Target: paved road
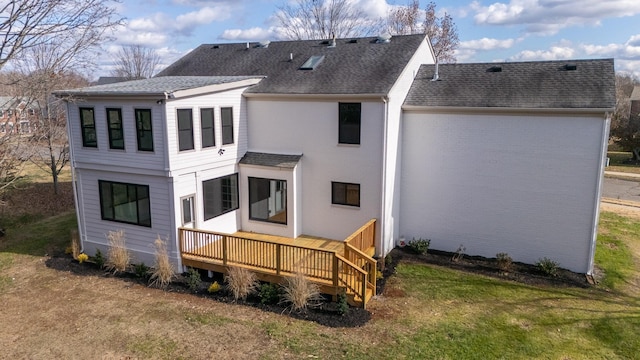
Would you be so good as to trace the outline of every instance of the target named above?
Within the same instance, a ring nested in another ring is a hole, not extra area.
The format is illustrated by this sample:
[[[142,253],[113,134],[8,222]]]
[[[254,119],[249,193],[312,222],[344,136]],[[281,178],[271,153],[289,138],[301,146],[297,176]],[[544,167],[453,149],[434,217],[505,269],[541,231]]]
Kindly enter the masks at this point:
[[[603,191],[602,196],[605,197],[615,199],[628,201],[632,201],[640,203],[640,178],[638,181],[624,180],[615,178],[605,177],[603,187]]]

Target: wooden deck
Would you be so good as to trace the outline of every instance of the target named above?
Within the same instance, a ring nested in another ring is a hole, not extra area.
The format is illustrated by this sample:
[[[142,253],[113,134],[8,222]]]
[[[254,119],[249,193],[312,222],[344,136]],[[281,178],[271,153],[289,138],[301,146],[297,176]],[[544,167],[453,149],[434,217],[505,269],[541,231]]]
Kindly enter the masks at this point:
[[[374,250],[375,232],[375,220],[371,220],[352,235],[344,241],[340,241],[304,235],[294,239],[276,236],[246,232],[227,234],[183,228],[179,229],[181,254],[183,265],[224,273],[232,266],[245,267],[255,272],[261,280],[280,284],[283,279],[301,273],[311,281],[319,285],[321,291],[334,296],[344,291],[352,305],[364,307],[375,292],[376,270],[376,262],[371,256]]]

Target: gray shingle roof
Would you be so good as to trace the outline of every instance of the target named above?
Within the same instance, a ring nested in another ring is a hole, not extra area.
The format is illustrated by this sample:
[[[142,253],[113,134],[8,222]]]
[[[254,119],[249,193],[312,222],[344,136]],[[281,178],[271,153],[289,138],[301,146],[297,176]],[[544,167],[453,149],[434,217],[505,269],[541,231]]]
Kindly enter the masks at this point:
[[[164,95],[165,92],[170,93],[176,91],[190,89],[212,85],[224,84],[258,77],[254,76],[173,76],[171,77],[153,78],[113,83],[69,90],[64,90],[56,91],[55,94],[63,96],[68,95],[80,96],[115,95]]]
[[[288,41],[273,41],[265,48],[261,48],[255,43],[250,43],[248,50],[246,44],[203,44],[161,72],[156,76],[233,75],[264,75],[266,78],[245,92],[250,93],[295,94],[387,94],[417,49],[425,39],[424,35],[394,36],[389,43],[377,43],[375,38],[359,38],[356,43],[349,39],[337,39],[335,47],[329,47],[320,40]],[[315,70],[298,69],[313,55],[326,56]],[[291,53],[294,60],[289,61]]]
[[[266,166],[292,169],[296,166],[302,156],[303,155],[295,155],[273,154],[269,153],[247,152],[239,162],[241,164]]]
[[[482,107],[558,109],[563,108],[588,108],[607,109],[615,107],[615,76],[613,59],[597,60],[545,61],[535,62],[439,64],[439,81],[432,81],[435,69],[435,65],[422,65],[405,101],[405,105],[441,107]],[[574,71],[564,65],[576,65]],[[495,71],[498,67],[502,68],[500,72]]]

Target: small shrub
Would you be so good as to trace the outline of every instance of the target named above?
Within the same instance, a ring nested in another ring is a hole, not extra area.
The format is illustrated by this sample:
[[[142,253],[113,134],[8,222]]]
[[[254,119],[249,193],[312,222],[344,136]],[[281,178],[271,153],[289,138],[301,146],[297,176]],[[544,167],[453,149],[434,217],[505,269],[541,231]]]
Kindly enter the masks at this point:
[[[464,256],[466,249],[466,247],[462,244],[460,244],[460,245],[453,256],[451,260],[454,262],[457,262],[461,260]]]
[[[190,290],[190,291],[195,292],[200,288],[202,282],[200,274],[198,270],[190,267],[187,274],[186,279],[187,285]]]
[[[279,285],[269,283],[265,283],[260,286],[259,295],[262,304],[277,304],[280,298],[280,294]]]
[[[246,299],[248,295],[256,291],[258,283],[257,279],[254,273],[244,268],[236,267],[230,267],[225,277],[225,282],[233,295],[235,300]]]
[[[144,278],[148,276],[149,276],[149,274],[150,268],[143,263],[145,262],[140,262],[142,263],[136,264],[134,266],[134,270],[137,278]]]
[[[512,265],[512,258],[506,253],[497,253],[496,256],[496,260],[498,268],[503,271],[509,271]]]
[[[407,244],[407,248],[412,252],[419,255],[423,255],[427,253],[430,243],[430,239],[423,239],[421,238],[417,239],[413,238],[412,241]]]
[[[106,235],[109,245],[109,249],[107,255],[107,260],[105,264],[106,269],[115,273],[126,271],[131,259],[125,243],[125,234],[123,230],[119,230],[117,231],[111,231]]]
[[[104,257],[99,249],[97,249],[95,254],[93,258],[94,263],[100,268],[103,268],[105,263]]]
[[[220,291],[221,287],[219,283],[216,281],[215,281],[208,287],[207,291],[210,293],[215,293],[219,291]]]
[[[383,272],[377,269],[376,270],[376,280],[380,280],[380,279],[384,278],[384,276]]]
[[[319,289],[317,285],[310,282],[302,273],[298,272],[294,276],[287,278],[283,290],[283,299],[285,303],[290,303],[293,311],[303,310],[321,299]]]
[[[77,259],[80,264],[89,259],[89,256],[83,253],[80,253],[77,257]]]
[[[154,269],[151,273],[150,280],[150,286],[156,286],[163,289],[167,287],[173,278],[175,274],[173,266],[169,259],[165,241],[164,241],[159,237],[154,241],[155,251],[155,260]]]
[[[338,293],[337,302],[337,310],[340,315],[344,315],[347,314],[350,309],[350,307],[347,300],[347,296],[345,291],[342,291],[339,295]]]
[[[544,258],[538,260],[536,264],[537,268],[544,274],[548,276],[554,277],[558,275],[559,265],[558,263],[552,260],[545,257],[542,257]]]
[[[73,254],[73,250],[72,246],[67,246],[65,249],[65,254],[68,255]]]

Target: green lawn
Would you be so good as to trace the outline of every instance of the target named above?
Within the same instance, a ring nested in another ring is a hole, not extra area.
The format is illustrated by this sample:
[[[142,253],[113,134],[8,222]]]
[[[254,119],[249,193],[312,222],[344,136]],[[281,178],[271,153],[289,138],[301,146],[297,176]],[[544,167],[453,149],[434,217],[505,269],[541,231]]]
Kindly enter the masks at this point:
[[[608,171],[622,172],[635,173],[640,174],[640,166],[636,165],[624,164],[623,162],[628,159],[632,157],[632,152],[622,152],[608,151],[606,156],[610,159],[609,166],[605,168]]]
[[[124,357],[149,358],[210,358],[215,357],[277,359],[287,358],[414,359],[638,359],[640,352],[640,262],[640,221],[602,212],[595,263],[607,274],[597,287],[586,289],[531,286],[424,264],[402,263],[387,284],[386,295],[370,302],[371,320],[364,327],[353,329],[329,328],[313,323],[238,305],[221,304],[189,295],[169,294],[140,286],[132,286],[122,279],[107,277],[83,277],[47,268],[42,263],[45,254],[63,250],[68,244],[70,230],[75,227],[75,215],[72,211],[44,219],[25,217],[6,219],[8,235],[0,239],[0,303],[9,304],[0,311],[0,323],[13,322],[13,332],[22,333],[20,337],[0,334],[0,346],[6,356],[16,358],[44,357],[36,354],[49,348],[56,349],[62,358],[78,356],[77,349],[82,347],[83,355],[90,358],[106,352]],[[21,314],[18,324],[11,314]]]

